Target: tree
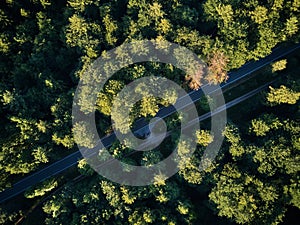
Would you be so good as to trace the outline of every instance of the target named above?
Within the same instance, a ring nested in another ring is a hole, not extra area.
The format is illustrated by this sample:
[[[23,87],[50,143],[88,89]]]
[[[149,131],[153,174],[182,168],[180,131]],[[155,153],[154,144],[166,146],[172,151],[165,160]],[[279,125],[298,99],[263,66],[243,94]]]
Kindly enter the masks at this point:
[[[299,29],[298,21],[297,17],[294,16],[290,17],[288,20],[287,18],[286,25],[286,29],[285,29],[287,33],[287,36],[291,36],[295,34],[296,34]]]
[[[288,205],[295,204],[298,194],[295,188],[298,184],[296,182],[300,168],[298,163],[299,159],[297,148],[295,148],[292,140],[296,140],[295,134],[298,132],[299,126],[295,125],[295,121],[280,118],[270,114],[264,114],[250,121],[250,133],[245,134],[234,125],[230,125],[226,127],[224,134],[229,145],[227,147],[231,156],[222,156],[220,165],[224,164],[219,172],[218,168],[214,175],[215,183],[209,195],[210,200],[215,203],[215,209],[218,215],[227,217],[238,223],[245,224],[255,224],[259,223],[270,224],[277,224],[282,221],[284,215],[287,209]],[[252,139],[252,135],[261,137]],[[227,162],[229,158],[231,162]]]
[[[251,14],[251,18],[255,23],[259,24],[263,24],[268,18],[268,9],[263,6],[258,5],[255,9],[255,10],[250,13]]]
[[[218,30],[213,34],[217,36],[214,45],[219,49],[224,50],[229,57],[229,69],[237,68],[244,64],[248,60],[254,59],[256,60],[271,53],[271,49],[275,47],[280,42],[289,39],[299,39],[296,33],[298,29],[298,26],[295,18],[297,18],[297,10],[293,7],[297,3],[285,4],[281,1],[266,2],[262,4],[257,1],[229,2],[226,0],[219,1],[213,0],[208,0],[203,4],[204,14],[205,15],[204,20],[215,23]]]
[[[300,97],[300,92],[297,92],[290,89],[283,85],[282,85],[278,88],[269,87],[270,91],[267,95],[267,99],[271,106],[272,105],[277,105],[282,103],[291,104],[296,104],[296,103]]]
[[[287,60],[285,59],[281,60],[278,61],[273,63],[272,66],[272,71],[273,73],[277,71],[280,71],[285,69],[287,64]]]
[[[0,208],[0,223],[3,224],[10,224],[17,220],[19,216],[22,216],[22,212],[21,211],[17,212],[8,212],[4,209]]]
[[[89,129],[88,131],[88,127],[90,127],[84,122],[79,122],[75,124],[74,123],[73,130],[74,136],[77,144],[83,147],[91,148],[95,146],[95,140],[94,133],[93,135]]]
[[[84,11],[88,5],[92,4],[94,2],[91,0],[86,1],[78,0],[69,0],[68,3],[69,5],[77,11],[82,12],[80,13],[84,12]],[[96,2],[98,2],[97,0]]]
[[[85,80],[84,73],[98,56],[109,58],[109,50],[124,42],[147,39],[159,41],[162,55],[172,54],[183,71],[171,65],[145,62],[123,68],[108,81],[96,100],[91,101],[91,86],[87,85],[81,89],[82,98],[77,102],[86,116],[96,108],[96,123],[100,137],[111,132],[112,102],[125,85],[139,78],[151,75],[161,75],[186,88],[187,84],[193,89],[199,89],[205,81],[214,84],[226,81],[228,71],[239,67],[251,60],[257,60],[271,53],[272,49],[283,42],[299,42],[299,0],[250,1],[209,0],[203,1],[187,0],[153,1],[137,0],[120,1],[82,0],[52,1],[44,0],[23,1],[16,0],[1,1],[0,18],[0,96],[1,128],[0,147],[1,190],[8,188],[28,173],[38,169],[46,163],[52,163],[74,149],[76,139],[79,145],[91,147],[95,142],[87,123],[77,123],[72,130],[72,102],[79,78]],[[124,158],[131,150],[123,144],[115,143],[109,150],[112,156],[129,164],[150,166],[167,157],[178,144],[178,158],[179,173],[167,180],[164,174],[164,164],[154,178],[153,185],[138,187],[123,186],[106,180],[94,173],[84,160],[79,161],[77,170],[85,176],[69,181],[54,192],[57,185],[55,181],[39,185],[26,193],[27,197],[47,195],[43,208],[45,214],[34,222],[41,224],[121,224],[127,223],[146,224],[228,224],[238,222],[248,224],[277,224],[289,206],[299,207],[299,127],[295,119],[298,115],[299,84],[297,79],[298,59],[294,57],[291,66],[285,68],[289,71],[294,67],[295,71],[289,73],[287,82],[283,79],[282,87],[273,87],[267,96],[269,103],[263,107],[269,114],[259,115],[260,109],[244,117],[250,119],[238,125],[229,124],[223,133],[226,141],[216,159],[206,171],[202,171],[199,167],[205,149],[214,138],[206,131],[200,130],[195,134],[199,145],[191,157],[189,141],[178,143],[178,130],[179,122],[189,116],[184,114],[170,116],[165,120],[169,130],[177,130],[155,150],[137,154]],[[132,94],[116,105],[115,120],[121,131],[129,131],[133,121],[140,117],[153,117],[160,107],[175,103],[177,99],[176,91],[162,85],[157,85],[155,90],[165,90],[163,96],[156,98],[146,91],[148,83],[137,88],[136,93],[141,95],[141,101],[133,105],[128,117],[124,108],[132,98]],[[12,224],[22,217],[26,221],[28,206],[39,199],[21,199],[19,204],[5,203],[0,213],[0,223]],[[131,54],[143,54],[148,50],[137,44],[128,52],[118,49],[115,56],[124,63],[132,63]],[[198,65],[195,57],[187,57],[183,48],[171,49],[165,40],[187,47],[208,64],[208,68]],[[98,81],[105,78],[94,72],[87,83],[96,86]],[[281,60],[272,65],[273,72],[284,69],[286,62]],[[213,210],[228,219],[221,220],[206,206],[212,206]],[[115,65],[107,63],[102,68],[108,73]],[[282,103],[286,105],[267,108]],[[239,108],[243,113],[247,107]],[[207,68],[208,76],[204,77]]]
[[[60,202],[56,199],[54,199],[49,201],[45,204],[44,204],[43,208],[44,212],[51,215],[53,219],[54,218],[55,218],[59,216],[59,214],[64,213],[64,211],[66,210],[62,209],[62,202]]]
[[[106,31],[105,34],[105,39],[108,46],[113,46],[115,45],[117,41],[117,37],[114,34],[118,28],[117,22],[112,18],[111,13],[111,9],[110,5],[104,5],[100,7],[100,12],[103,17],[102,20],[103,23]]]
[[[177,66],[181,69],[185,71],[186,75],[186,80],[189,81],[189,87],[195,90],[198,90],[202,84],[202,80],[204,73],[204,65],[201,64],[198,60],[194,58],[194,56],[189,54],[186,50],[180,47],[174,49],[174,53],[173,53],[177,61]]]
[[[284,193],[289,196],[290,202],[290,204],[300,209],[300,194],[299,179],[297,183],[297,181],[292,181],[291,184],[284,187]]]
[[[79,15],[75,14],[69,18],[69,20],[70,24],[67,26],[65,35],[66,41],[67,44],[72,47],[79,47],[82,51],[86,53],[89,58],[96,58],[98,55],[98,47],[99,45],[102,41],[101,28],[99,24],[87,22],[85,18]],[[107,34],[109,37],[106,38],[110,39],[110,34]]]
[[[38,196],[42,196],[49,192],[58,186],[58,182],[54,179],[48,179],[41,184],[35,187],[31,188],[25,192],[24,196],[27,198],[33,198]]]
[[[209,56],[208,63],[208,73],[206,77],[205,78],[208,82],[213,84],[217,84],[221,83],[225,81],[229,78],[227,75],[227,71],[228,57],[222,52],[216,51]]]
[[[111,114],[111,109],[114,98],[118,93],[118,92],[122,90],[124,86],[124,84],[122,81],[116,80],[109,80],[107,84],[105,86],[103,91],[98,94],[97,103],[96,101],[97,108],[100,112],[107,116],[110,116]]]
[[[201,86],[202,73],[201,72],[197,72],[195,75],[191,76],[192,75],[187,75],[186,77],[186,81],[188,81],[188,84],[190,88],[194,90],[198,90]]]
[[[204,175],[200,170],[199,166],[201,157],[197,157],[194,153],[194,155],[190,155],[190,144],[187,140],[182,142],[178,143],[177,150],[178,148],[178,157],[179,157],[178,161],[179,175],[180,175],[188,182],[192,184],[199,184],[202,182],[203,176]]]
[[[214,202],[217,206],[219,216],[225,216],[232,219],[240,224],[255,224],[258,222],[268,224],[277,224],[281,222],[285,211],[281,204],[276,201],[279,197],[279,193],[276,186],[267,184],[256,178],[256,177],[241,173],[236,166],[237,165],[226,164],[218,179],[215,187],[214,187],[209,195],[210,200]]]
[[[150,116],[154,117],[159,110],[159,107],[157,101],[155,97],[148,96],[146,97],[147,96],[143,97],[141,101],[139,114],[144,117]]]
[[[213,140],[213,136],[207,131],[203,130],[200,130],[196,132],[196,135],[198,144],[205,146],[205,147],[209,145]]]
[[[80,173],[84,175],[89,176],[93,175],[95,171],[89,166],[86,160],[87,159],[81,159],[78,163],[78,169]]]
[[[250,131],[254,133],[258,136],[265,136],[269,131],[274,129],[274,130],[278,129],[283,125],[279,120],[278,118],[271,114],[263,114],[262,116],[257,119],[253,119],[251,122],[251,124]]]

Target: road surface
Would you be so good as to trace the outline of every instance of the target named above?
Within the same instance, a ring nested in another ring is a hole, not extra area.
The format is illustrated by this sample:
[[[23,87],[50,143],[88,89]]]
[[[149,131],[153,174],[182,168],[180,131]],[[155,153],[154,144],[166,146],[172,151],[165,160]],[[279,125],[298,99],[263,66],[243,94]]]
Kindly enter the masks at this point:
[[[263,85],[258,88],[247,93],[229,102],[224,105],[217,108],[212,112],[209,112],[204,114],[197,118],[192,121],[189,121],[188,125],[186,126],[181,129],[185,129],[189,126],[194,123],[203,121],[211,117],[240,103],[250,98],[266,88],[271,84],[275,82],[277,80],[275,80]],[[153,149],[151,147],[156,144],[156,140],[153,139],[155,138],[159,138],[159,139],[168,137],[171,135],[172,131],[168,131],[167,133],[163,134],[151,135],[146,139],[147,141],[141,147],[140,145],[140,150],[143,150],[147,148]],[[97,168],[102,167],[111,163],[116,159],[112,159],[114,160],[109,160],[104,162],[104,163],[99,164]],[[133,151],[124,156],[124,158],[126,158],[137,153],[137,151]]]
[[[0,203],[10,199],[15,196],[23,192],[32,186],[69,168],[76,164],[82,157],[80,150],[69,155],[58,161],[53,163],[46,167],[40,170],[29,175],[18,182],[14,184],[12,188],[7,189],[0,193]],[[287,55],[300,48],[300,44],[291,46],[276,48],[270,55],[258,61],[251,62],[246,64],[239,69],[233,72],[229,73],[229,78],[226,83],[220,85],[222,90],[236,82],[246,78],[250,74],[256,71],[272,62],[277,60]],[[157,116],[164,118],[170,115],[175,112],[175,108],[171,106],[163,108],[158,112]],[[110,147],[115,139],[115,135],[111,134],[101,139],[101,140],[106,148]],[[200,99],[203,94],[201,90],[195,91],[191,91],[189,94],[190,97],[194,102]],[[141,123],[136,125],[136,129],[142,129],[146,125]],[[185,102],[185,96],[178,100]],[[209,117],[212,114],[204,114]],[[203,117],[204,119],[204,115],[199,118]]]

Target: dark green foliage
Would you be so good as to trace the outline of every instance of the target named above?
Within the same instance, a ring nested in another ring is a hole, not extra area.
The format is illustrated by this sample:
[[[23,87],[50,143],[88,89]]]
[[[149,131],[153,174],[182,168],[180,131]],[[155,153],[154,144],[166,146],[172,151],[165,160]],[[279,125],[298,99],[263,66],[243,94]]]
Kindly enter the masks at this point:
[[[58,182],[53,179],[51,179],[44,181],[42,184],[38,185],[35,187],[31,188],[31,189],[26,191],[24,195],[27,198],[33,198],[38,196],[42,196],[46,194],[48,192],[52,190],[58,186]]]
[[[299,126],[295,121],[284,118],[279,118],[271,114],[264,114],[257,118],[253,119],[250,123],[250,134],[240,133],[239,129],[233,125],[228,126],[224,134],[229,144],[229,151],[232,163],[221,162],[225,163],[222,170],[214,175],[216,183],[213,188],[209,196],[211,200],[216,204],[218,215],[228,217],[241,224],[255,224],[259,223],[268,224],[277,224],[282,221],[284,215],[289,205],[300,206],[296,202],[299,197],[298,175],[300,170],[300,157],[299,152],[292,140],[299,139]],[[255,135],[255,139],[249,138],[242,138],[241,134],[245,137]]]
[[[216,84],[226,81],[228,71],[239,67],[251,60],[257,60],[270,54],[273,48],[282,43],[299,41],[300,0],[280,0],[268,1],[248,0],[244,1],[214,0],[199,1],[193,0],[149,0],[54,0],[8,0],[1,1],[0,18],[0,110],[1,115],[0,158],[0,191],[4,190],[23,177],[76,150],[75,146],[74,133],[80,137],[81,142],[75,143],[84,146],[93,146],[95,137],[88,133],[86,124],[78,123],[72,128],[72,107],[73,97],[79,80],[93,60],[120,44],[134,40],[152,39],[177,43],[190,49],[208,64],[208,70],[191,76],[196,68],[189,68],[187,75],[172,65],[146,62],[128,66],[115,74],[106,84],[98,96],[95,107],[89,102],[90,88],[83,89],[84,97],[78,102],[87,115],[96,107],[96,123],[101,137],[111,132],[111,118],[113,101],[125,85],[139,78],[149,76],[165,76],[187,89],[197,89],[205,82]],[[299,135],[299,80],[295,80],[299,72],[299,61],[295,55],[294,62],[295,71],[281,84],[272,86],[266,96],[265,113],[259,113],[240,125],[228,124],[223,134],[226,140],[215,162],[204,172],[198,168],[205,148],[213,141],[213,135],[206,130],[195,131],[198,146],[192,157],[188,158],[189,142],[177,143],[179,135],[176,131],[154,151],[145,152],[123,159],[132,150],[116,142],[109,150],[113,156],[129,164],[148,166],[156,163],[169,155],[178,143],[178,153],[182,159],[178,162],[180,172],[167,181],[163,171],[155,176],[153,185],[145,187],[129,187],[116,184],[101,178],[82,159],[78,164],[79,177],[58,188],[57,192],[50,194],[59,184],[51,179],[26,192],[25,196],[32,199],[23,199],[5,204],[0,211],[0,224],[21,223],[22,219],[26,220],[27,213],[35,213],[35,207],[44,212],[40,220],[24,222],[27,224],[186,224],[205,224],[202,217],[211,224],[279,224],[289,206],[300,208],[299,159],[300,142]],[[142,100],[136,103],[130,113],[130,118],[124,118],[123,103],[116,103],[115,118],[121,131],[126,131],[126,126],[141,117],[152,118],[162,106],[173,104],[177,97],[172,90],[168,90],[163,98],[149,97],[145,91],[146,86],[138,86],[136,92],[142,95]],[[175,115],[165,120],[169,129],[178,130],[180,119],[189,115]],[[285,59],[271,64],[275,75],[281,74],[289,65]],[[182,57],[182,53],[177,48],[175,55],[181,65],[189,65],[191,59]],[[216,104],[209,97],[201,100],[203,112],[210,110],[207,103]],[[129,54],[120,50],[118,57],[130,62]],[[35,196],[43,196],[45,201],[39,203]],[[215,214],[227,218],[222,221]],[[107,63],[103,69],[111,70]],[[136,51],[140,51],[140,46],[136,46]]]

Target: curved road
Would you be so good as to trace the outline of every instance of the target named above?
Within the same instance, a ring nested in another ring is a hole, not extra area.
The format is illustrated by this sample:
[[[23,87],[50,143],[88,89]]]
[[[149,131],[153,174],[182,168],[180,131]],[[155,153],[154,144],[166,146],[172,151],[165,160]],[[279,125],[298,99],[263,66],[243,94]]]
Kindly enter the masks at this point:
[[[71,167],[77,163],[82,157],[82,156],[79,150],[50,165],[36,172],[35,172],[14,184],[12,188],[7,189],[0,193],[0,203],[10,199],[15,196],[23,192],[30,187],[52,176],[56,175],[65,170]],[[251,62],[246,64],[239,69],[233,72],[229,73],[229,78],[226,83],[220,85],[222,89],[226,89],[228,87],[232,84],[245,78],[250,74],[271,63],[291,53],[300,48],[300,44],[287,47],[281,47],[274,49],[272,53],[268,56],[258,61]],[[164,118],[170,115],[175,112],[175,108],[171,106],[161,109],[157,114],[158,117]],[[101,139],[101,140],[106,148],[111,146],[111,145],[115,139],[115,135],[111,134]],[[199,90],[190,92],[189,95],[194,102],[200,99],[203,93],[200,88]],[[225,105],[223,110],[232,106],[226,105],[235,101],[234,105],[241,101],[235,99]],[[137,124],[136,130],[143,129],[145,125],[141,122]],[[202,115],[198,118],[202,120],[207,118],[212,114],[210,113]],[[178,101],[186,102],[184,96]]]

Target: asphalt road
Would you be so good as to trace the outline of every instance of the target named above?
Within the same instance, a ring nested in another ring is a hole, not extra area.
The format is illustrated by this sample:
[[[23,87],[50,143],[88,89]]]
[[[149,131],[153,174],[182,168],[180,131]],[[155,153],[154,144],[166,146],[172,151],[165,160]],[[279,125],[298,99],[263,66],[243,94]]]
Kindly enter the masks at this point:
[[[197,118],[192,121],[188,121],[190,122],[184,127],[181,129],[185,129],[189,126],[194,123],[203,121],[217,114],[234,106],[250,98],[266,88],[271,84],[275,82],[277,80],[273,80],[273,81],[267,83],[263,85],[258,88],[247,93],[217,108],[212,112],[209,112],[204,114]],[[143,144],[144,145],[140,147],[141,150],[146,148],[151,147],[151,145],[155,144],[155,140],[152,139],[156,137],[161,138],[159,134],[157,136],[153,135],[154,136],[150,135],[147,139],[147,142]],[[108,160],[98,165],[97,168],[102,167],[114,162],[115,159],[111,159],[113,160]],[[124,156],[126,158],[138,152],[138,148],[137,151],[133,151]],[[169,131],[165,134],[163,134],[164,138],[169,137],[173,131]]]
[[[12,188],[7,189],[0,193],[0,203],[10,199],[15,196],[23,192],[32,186],[52,176],[56,175],[65,170],[71,167],[77,163],[82,157],[82,156],[79,150],[50,165],[40,170],[29,175],[18,182],[14,184]],[[300,44],[291,46],[287,47],[282,47],[274,49],[272,53],[268,56],[258,61],[251,62],[246,64],[239,69],[228,74],[230,78],[225,83],[221,85],[222,90],[236,82],[246,78],[250,74],[256,71],[272,62],[277,60],[287,55],[300,48]],[[157,116],[164,118],[170,115],[175,112],[175,108],[171,106],[163,108],[158,112]],[[101,139],[101,140],[106,148],[110,147],[115,139],[115,135],[111,134]],[[194,102],[200,99],[203,94],[201,90],[195,91],[191,91],[189,94],[190,97]],[[145,124],[141,123],[136,125],[136,129],[142,129]],[[186,102],[185,97],[183,97],[177,101]],[[210,113],[205,116],[210,116]]]

